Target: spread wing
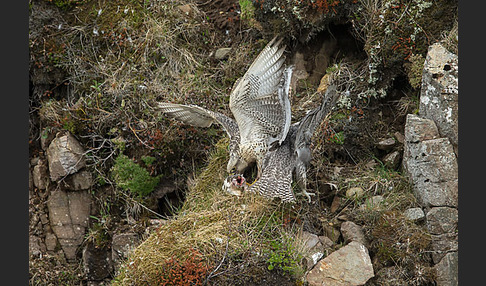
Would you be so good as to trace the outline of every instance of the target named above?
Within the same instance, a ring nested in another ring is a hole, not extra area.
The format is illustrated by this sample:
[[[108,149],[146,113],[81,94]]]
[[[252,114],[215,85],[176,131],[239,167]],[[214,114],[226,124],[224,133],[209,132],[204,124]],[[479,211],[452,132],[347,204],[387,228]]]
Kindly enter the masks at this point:
[[[305,190],[307,182],[306,171],[308,165],[311,159],[311,151],[309,147],[311,143],[312,136],[316,128],[329,113],[334,106],[339,95],[336,90],[335,85],[330,85],[325,92],[322,104],[308,113],[304,117],[297,125],[297,129],[294,143],[293,143],[296,173],[296,178],[301,188]]]
[[[262,136],[268,138],[269,144],[275,141],[282,143],[287,135],[290,125],[291,114],[290,113],[290,102],[288,96],[292,68],[285,68],[283,64],[285,59],[283,55],[285,47],[279,47],[280,42],[274,38],[262,51],[251,65],[243,77],[236,82],[230,96],[230,108],[239,127],[242,139],[251,141],[254,136]]]
[[[159,110],[170,117],[189,125],[197,127],[207,127],[216,122],[222,126],[229,136],[231,141],[239,141],[239,131],[238,126],[234,120],[223,114],[211,111],[195,105],[187,105],[168,103],[158,103],[157,106]]]

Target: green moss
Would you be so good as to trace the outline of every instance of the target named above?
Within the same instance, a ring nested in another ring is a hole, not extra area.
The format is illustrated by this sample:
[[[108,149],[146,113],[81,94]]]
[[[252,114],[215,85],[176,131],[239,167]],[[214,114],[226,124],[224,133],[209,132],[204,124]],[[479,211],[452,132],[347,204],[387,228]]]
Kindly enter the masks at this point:
[[[146,166],[150,166],[155,162],[156,158],[151,156],[142,156],[142,158],[141,158],[143,162],[144,162]]]
[[[114,179],[117,186],[124,190],[130,190],[131,192],[140,196],[145,196],[151,193],[159,182],[161,176],[151,177],[148,171],[140,166],[123,154],[120,154],[115,161],[115,164],[111,170],[113,179]]]
[[[57,7],[61,9],[66,10],[70,9],[79,4],[86,1],[80,0],[47,0],[47,2],[49,2],[53,4]]]

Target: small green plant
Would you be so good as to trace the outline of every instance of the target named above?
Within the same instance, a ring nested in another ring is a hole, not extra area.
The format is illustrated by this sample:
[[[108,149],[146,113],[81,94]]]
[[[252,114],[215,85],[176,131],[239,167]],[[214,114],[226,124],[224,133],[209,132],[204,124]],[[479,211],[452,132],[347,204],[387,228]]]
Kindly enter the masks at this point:
[[[270,247],[268,251],[268,257],[267,261],[269,270],[272,270],[276,268],[288,273],[294,275],[300,272],[301,268],[298,261],[301,261],[302,257],[301,255],[297,253],[291,239],[287,238],[278,241],[274,240],[270,242]]]
[[[98,80],[93,80],[93,85],[90,86],[90,87],[99,92],[101,92],[101,87],[102,83],[97,81]]]
[[[91,228],[88,229],[88,231],[85,236],[85,240],[88,241],[92,242],[97,248],[101,248],[107,245],[111,241],[107,230],[104,223],[98,218],[94,216],[90,217],[93,218],[97,220],[97,222],[94,222]]]
[[[254,15],[255,9],[252,3],[252,1],[248,0],[239,0],[239,3],[241,11],[241,19],[246,20],[254,19]]]
[[[49,2],[61,9],[67,10],[83,2],[82,0],[47,0],[47,2]]]
[[[141,158],[143,162],[144,162],[146,166],[153,166],[151,165],[155,162],[156,158],[151,156],[142,156],[142,158]]]
[[[122,153],[115,159],[115,164],[112,169],[112,175],[114,180],[118,186],[124,190],[130,190],[131,192],[140,196],[145,196],[151,193],[159,182],[160,178],[160,175],[155,177],[150,176],[149,172]]]

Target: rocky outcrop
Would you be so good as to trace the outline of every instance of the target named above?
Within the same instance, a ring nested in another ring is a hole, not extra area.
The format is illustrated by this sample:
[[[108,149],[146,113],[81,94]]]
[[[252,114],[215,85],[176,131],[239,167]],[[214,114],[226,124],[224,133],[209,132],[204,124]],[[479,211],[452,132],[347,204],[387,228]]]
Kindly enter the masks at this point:
[[[457,160],[454,153],[452,145],[448,138],[439,138],[439,134],[434,122],[429,119],[424,119],[412,114],[408,114],[405,126],[405,139],[403,169],[408,175],[413,185],[414,192],[420,204],[425,207],[444,206],[448,206],[457,207],[458,192],[458,169]]]
[[[413,188],[415,196],[425,211],[425,224],[431,237],[432,259],[436,273],[436,285],[458,285],[457,267],[458,235],[458,165],[457,161],[458,131],[457,119],[458,79],[458,66],[457,55],[452,54],[439,44],[434,44],[429,48],[423,72],[419,116],[411,114],[406,117],[403,165],[403,169],[408,176]],[[415,215],[416,211],[409,211],[406,215],[411,220],[422,220],[422,214]]]
[[[318,262],[316,266],[307,274],[307,280],[310,286],[339,286],[364,285],[368,280],[374,276],[374,270],[366,247],[358,242],[353,241]]]
[[[84,150],[78,141],[69,133],[63,134],[59,132],[49,145],[47,152],[47,157],[49,164],[49,173],[52,181],[57,181],[68,175],[75,173],[85,166]]]
[[[47,252],[53,253],[61,249],[67,261],[72,262],[76,261],[79,246],[82,244],[88,224],[91,208],[91,194],[87,191],[94,185],[91,173],[83,168],[86,164],[84,156],[85,150],[72,134],[68,132],[58,132],[51,142],[44,142],[47,157],[36,157],[31,160],[32,168],[33,185],[45,195],[47,209],[45,213],[41,213],[42,232],[39,244],[43,246]]]
[[[33,182],[34,186],[39,189],[44,190],[46,189],[48,182],[48,171],[46,162],[43,160],[37,160],[37,164],[34,167],[32,172]]]
[[[333,243],[329,238],[325,237],[318,237],[317,235],[304,231],[301,236],[301,240],[303,241],[303,261],[305,265],[306,265],[308,269],[312,268],[321,258],[325,256],[331,251]]]
[[[360,243],[366,246],[368,246],[368,242],[366,238],[365,237],[362,227],[350,221],[346,221],[341,224],[341,232],[345,243],[352,242],[350,241],[355,241]]]
[[[400,161],[402,160],[403,146],[403,142],[401,133],[395,132],[394,136],[392,137],[385,138],[375,143],[376,153],[386,167],[392,170],[397,170],[400,165]]]
[[[424,66],[420,99],[419,115],[424,118],[432,119],[437,126],[441,137],[447,137],[453,145],[457,155],[458,137],[458,58],[456,54],[451,53],[444,47],[441,44],[437,43],[429,47],[429,49]]]
[[[76,253],[84,238],[85,231],[88,226],[90,211],[91,198],[89,192],[76,192],[52,189],[47,204],[49,212],[49,217],[51,228],[58,239],[61,246],[68,261],[74,261],[76,258]]]
[[[139,245],[140,241],[139,237],[136,233],[132,232],[122,233],[114,234],[112,238],[112,256],[111,258],[114,264],[117,266],[125,259],[128,258],[129,252],[135,248],[135,247]]]
[[[446,254],[442,260],[436,265],[435,264],[435,269],[437,277],[436,282],[438,286],[453,286],[458,285],[458,252],[452,252]]]
[[[82,254],[83,267],[86,274],[87,279],[94,285],[99,284],[92,281],[100,281],[110,276],[110,273],[112,270],[111,256],[109,251],[103,247],[98,247],[91,243],[88,243],[84,248]]]
[[[410,221],[415,222],[419,222],[425,219],[425,214],[422,208],[417,207],[415,208],[411,208],[404,211],[404,217]]]

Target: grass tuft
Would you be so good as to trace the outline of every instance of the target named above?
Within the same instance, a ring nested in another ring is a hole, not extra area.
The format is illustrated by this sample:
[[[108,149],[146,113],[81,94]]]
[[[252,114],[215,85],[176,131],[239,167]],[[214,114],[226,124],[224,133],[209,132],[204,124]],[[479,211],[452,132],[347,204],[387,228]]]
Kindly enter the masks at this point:
[[[303,275],[302,268],[299,263],[297,249],[300,249],[294,240],[286,239],[286,247],[279,250],[285,250],[284,261],[274,261],[273,257],[278,251],[273,242],[290,237],[298,231],[298,227],[288,227],[288,223],[284,223],[284,217],[289,217],[290,207],[286,204],[276,201],[272,201],[251,193],[246,193],[240,198],[230,195],[221,189],[222,183],[226,175],[224,170],[227,159],[227,150],[228,138],[218,141],[215,149],[210,155],[207,166],[190,185],[185,202],[179,212],[148,237],[131,255],[127,262],[122,266],[119,274],[114,281],[114,285],[131,285],[146,282],[155,286],[161,273],[174,261],[187,261],[196,250],[201,256],[201,261],[208,270],[205,278],[209,279],[235,270],[236,265],[250,261],[261,262],[280,267],[290,275]],[[274,252],[268,251],[273,248]]]

